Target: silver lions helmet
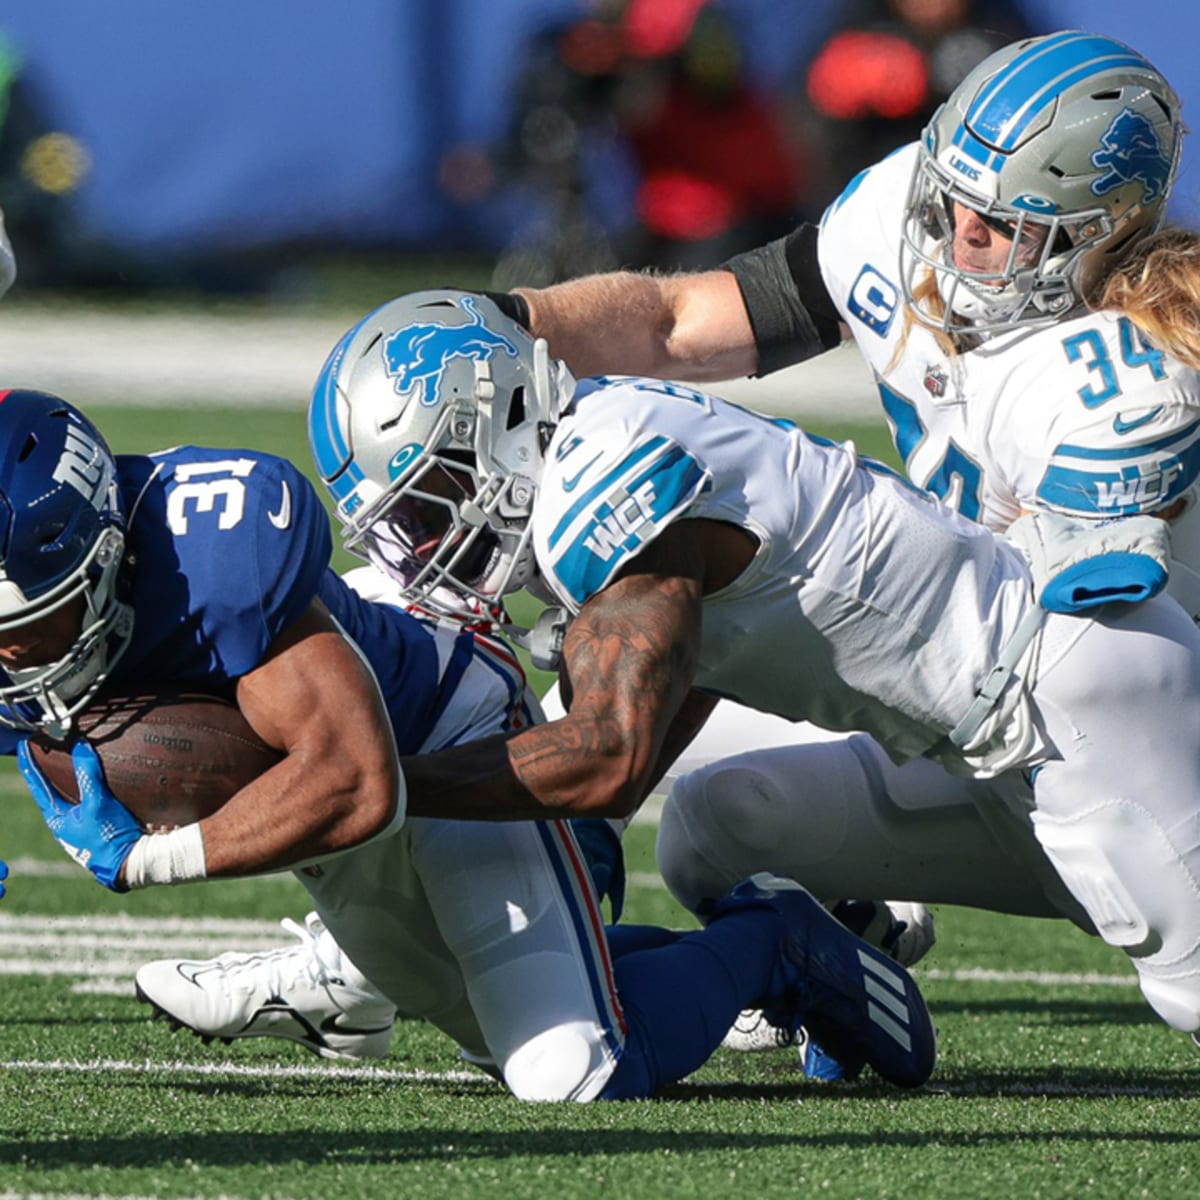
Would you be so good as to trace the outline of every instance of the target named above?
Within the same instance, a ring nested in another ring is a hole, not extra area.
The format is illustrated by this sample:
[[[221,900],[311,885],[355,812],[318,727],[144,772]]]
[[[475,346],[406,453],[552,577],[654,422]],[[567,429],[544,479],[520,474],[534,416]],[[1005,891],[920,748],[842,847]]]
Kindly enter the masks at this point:
[[[989,56],[963,80],[926,126],[906,206],[900,267],[906,299],[919,322],[948,331],[999,332],[1057,319],[1081,304],[1138,240],[1159,228],[1177,169],[1183,137],[1178,98],[1159,72],[1141,55],[1111,38],[1070,30],[1015,43]],[[988,227],[1013,242],[1004,267],[986,274],[956,266],[953,247],[956,204],[975,211]]]
[[[332,351],[318,378],[309,412],[309,442],[319,472],[334,501],[346,546],[389,574],[412,600],[451,616],[471,619],[493,614],[501,597],[528,584],[535,572],[529,522],[544,463],[543,453],[562,405],[570,399],[575,382],[563,364],[550,358],[544,340],[536,339],[483,296],[449,289],[410,294],[385,304],[349,331]]]

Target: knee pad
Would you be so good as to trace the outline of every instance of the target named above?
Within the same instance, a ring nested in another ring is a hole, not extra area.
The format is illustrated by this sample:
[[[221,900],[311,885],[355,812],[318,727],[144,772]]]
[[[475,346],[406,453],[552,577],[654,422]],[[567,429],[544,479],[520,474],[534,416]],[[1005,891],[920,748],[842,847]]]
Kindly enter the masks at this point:
[[[857,787],[863,772],[853,754],[841,744],[773,748],[733,757],[685,775],[675,782],[664,808],[657,844],[658,866],[675,897],[695,912],[700,902],[721,897],[738,881],[757,871],[766,870],[799,877],[806,864],[828,862],[847,839],[848,806],[840,800],[850,778]],[[822,795],[815,798],[810,794],[815,779]]]
[[[1149,811],[1134,802],[1119,800],[1092,807],[1072,819],[1050,818],[1037,811],[1032,818],[1038,838],[1063,882],[1087,912],[1101,938],[1124,950],[1137,968],[1143,993],[1156,1012],[1171,1026],[1190,1032],[1200,1027],[1200,886],[1190,866]]]
[[[581,1021],[553,1027],[536,1035],[508,1056],[502,1067],[504,1082],[515,1097],[525,1102],[591,1101],[601,1091],[615,1067],[615,1060],[607,1054],[594,1028]]]
[[[1200,945],[1200,884],[1155,818],[1144,806],[1125,800],[1114,800],[1086,808],[1069,817],[1050,817],[1036,810],[1032,818],[1037,838],[1069,890],[1085,908],[1101,937],[1136,958],[1163,954],[1173,959],[1195,952]]]

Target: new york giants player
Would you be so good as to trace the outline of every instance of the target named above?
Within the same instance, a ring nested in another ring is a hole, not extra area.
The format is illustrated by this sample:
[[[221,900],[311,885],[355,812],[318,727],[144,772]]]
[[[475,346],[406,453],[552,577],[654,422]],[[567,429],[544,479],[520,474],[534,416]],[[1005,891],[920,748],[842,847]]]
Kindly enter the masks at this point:
[[[353,328],[327,361],[309,418],[314,451],[351,544],[415,595],[492,602],[523,584],[557,600],[572,616],[562,648],[567,715],[529,730],[402,762],[411,810],[480,819],[629,814],[721,695],[785,719],[866,732],[843,743],[870,782],[908,762],[957,782],[953,800],[864,810],[852,790],[825,789],[798,808],[793,796],[740,835],[737,848],[699,846],[697,875],[723,873],[730,853],[791,857],[824,895],[845,887],[1073,920],[1129,954],[1149,1004],[1174,1028],[1200,1028],[1200,906],[1196,899],[1199,755],[1176,731],[1200,716],[1200,635],[1177,602],[1153,595],[1166,582],[1167,540],[1161,521],[1136,517],[1067,541],[1064,555],[1049,536],[1028,541],[1039,570],[1036,604],[1028,565],[1015,548],[857,454],[675,384],[634,377],[583,380],[564,409],[547,405],[545,386],[506,395],[494,370],[510,354],[527,355],[534,379],[567,381],[562,369],[483,297],[432,291],[393,301]],[[720,891],[678,888],[700,914]],[[439,345],[437,387],[414,372]]]
[[[428,1018],[525,1100],[643,1097],[703,1064],[739,1007],[751,999],[790,1011],[900,1086],[922,1084],[934,1067],[935,1041],[927,1011],[912,978],[831,918],[806,892],[782,880],[748,882],[720,901],[709,927],[686,935],[637,926],[621,933],[610,954],[592,885],[568,827],[556,821],[514,825],[407,818],[398,757],[520,728],[530,720],[520,671],[457,627],[433,631],[401,608],[365,601],[329,570],[329,522],[311,486],[294,467],[273,455],[187,446],[152,455],[113,457],[96,427],[72,405],[45,393],[0,391],[0,751],[14,754],[53,834],[103,885],[117,890],[297,867],[342,955],[403,1011]],[[284,757],[207,819],[168,833],[147,835],[106,787],[97,755],[84,739],[72,745],[81,802],[69,805],[54,793],[29,754],[29,735],[70,736],[74,718],[103,685],[181,683],[234,698],[255,731]],[[495,379],[512,396],[537,382],[519,358]],[[867,995],[881,977],[889,993],[889,1017]],[[201,990],[200,971],[183,972],[179,988]]]
[[[16,261],[5,228],[3,213],[0,209],[0,298],[4,295],[15,280],[16,276]],[[6,888],[5,881],[8,876],[8,865],[0,859],[0,898],[4,897]]]

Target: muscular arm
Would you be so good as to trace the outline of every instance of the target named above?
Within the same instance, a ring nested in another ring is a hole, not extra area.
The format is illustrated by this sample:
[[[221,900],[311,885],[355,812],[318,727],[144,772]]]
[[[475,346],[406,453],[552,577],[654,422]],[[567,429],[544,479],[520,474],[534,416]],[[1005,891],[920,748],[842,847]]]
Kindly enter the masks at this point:
[[[551,354],[566,361],[577,376],[622,373],[705,382],[768,373],[832,348],[849,335],[826,288],[817,257],[818,229],[804,224],[787,237],[732,258],[726,266],[709,272],[666,276],[622,272],[590,276],[541,290],[516,289],[528,304],[531,331],[547,340]]]
[[[563,648],[573,694],[567,716],[511,737],[490,738],[435,754],[402,760],[412,815],[481,819],[513,819],[558,816],[624,816],[633,812],[662,772],[668,739],[681,748],[695,731],[697,710],[691,706],[679,724],[675,724],[688,699],[697,664],[701,629],[701,599],[706,579],[706,521],[683,521],[668,529],[635,560],[622,577],[587,602],[570,628]],[[707,705],[699,703],[701,719],[707,716]]]
[[[564,360],[578,377],[615,372],[705,382],[753,374],[757,361],[754,336],[736,279],[729,271],[716,270],[699,274],[667,276],[622,272],[590,276],[538,290],[516,289],[529,303],[531,331],[547,340],[552,355]]]
[[[237,699],[245,717],[263,740],[284,752],[284,759],[234,796],[221,810],[200,822],[209,876],[230,876],[275,870],[358,844],[383,829],[394,817],[400,789],[394,740],[373,676],[318,600],[306,612],[278,638],[262,664],[239,681]]]

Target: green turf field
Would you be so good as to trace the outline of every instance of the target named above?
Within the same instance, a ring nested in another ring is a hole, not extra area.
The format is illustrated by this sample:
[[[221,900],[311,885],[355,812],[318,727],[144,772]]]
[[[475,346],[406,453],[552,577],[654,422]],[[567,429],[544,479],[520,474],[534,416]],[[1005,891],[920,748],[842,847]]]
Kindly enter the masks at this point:
[[[590,1106],[522,1106],[460,1063],[446,1038],[414,1022],[400,1023],[389,1059],[370,1069],[326,1065],[290,1044],[266,1041],[206,1046],[153,1021],[132,998],[131,972],[145,959],[275,945],[277,918],[304,916],[304,893],[287,877],[110,896],[65,858],[45,832],[10,763],[0,763],[0,853],[14,868],[0,909],[0,1200],[18,1197],[262,1197],[465,1200],[480,1196],[575,1198],[861,1197],[871,1198],[1192,1197],[1200,1182],[1200,1051],[1151,1018],[1122,955],[1061,924],[942,909],[937,948],[917,970],[939,1027],[942,1060],[930,1086],[912,1095],[872,1084],[806,1085],[787,1051],[747,1057],[720,1051],[704,1070],[654,1101]],[[119,452],[190,442],[272,448],[306,463],[300,414],[105,409],[94,413]],[[631,919],[679,925],[687,920],[655,881],[651,823],[630,830]],[[881,454],[882,435],[859,430],[860,447]]]

